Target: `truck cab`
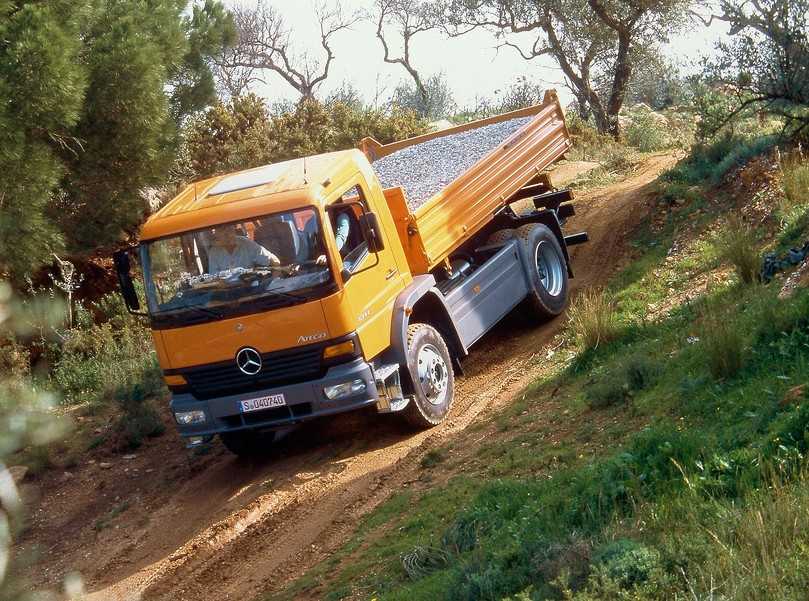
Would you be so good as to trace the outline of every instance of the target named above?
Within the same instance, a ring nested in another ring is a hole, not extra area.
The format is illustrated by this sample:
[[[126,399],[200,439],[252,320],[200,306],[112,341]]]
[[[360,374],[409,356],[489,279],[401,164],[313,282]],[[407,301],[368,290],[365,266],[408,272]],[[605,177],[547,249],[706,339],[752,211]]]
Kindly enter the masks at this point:
[[[218,433],[229,443],[247,437],[233,435],[271,425],[276,428],[305,419],[350,410],[377,403],[380,397],[369,361],[389,347],[393,302],[412,279],[401,245],[389,235],[397,231],[379,184],[364,155],[356,149],[275,164],[193,184],[153,216],[142,229],[139,256],[143,274],[146,304],[160,363],[172,394],[171,407],[181,433],[197,442]],[[349,231],[338,240],[337,221]]]

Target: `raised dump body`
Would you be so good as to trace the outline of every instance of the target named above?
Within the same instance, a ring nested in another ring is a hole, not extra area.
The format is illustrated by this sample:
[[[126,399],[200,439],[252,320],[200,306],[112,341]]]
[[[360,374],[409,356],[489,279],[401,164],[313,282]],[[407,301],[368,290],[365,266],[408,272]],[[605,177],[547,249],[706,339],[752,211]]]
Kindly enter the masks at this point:
[[[542,104],[382,146],[370,137],[362,141],[361,146],[380,179],[413,275],[429,272],[491,221],[493,215],[502,208],[525,186],[565,154],[572,144],[565,123],[563,111],[555,91],[547,91]]]

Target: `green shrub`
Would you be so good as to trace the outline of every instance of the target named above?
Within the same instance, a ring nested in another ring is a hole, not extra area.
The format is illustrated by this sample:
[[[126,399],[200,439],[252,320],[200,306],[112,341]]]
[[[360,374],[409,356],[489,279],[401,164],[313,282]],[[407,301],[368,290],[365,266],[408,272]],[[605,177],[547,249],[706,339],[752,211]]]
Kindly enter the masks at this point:
[[[140,447],[145,438],[159,436],[166,430],[161,417],[152,404],[152,398],[162,391],[162,377],[159,368],[146,372],[144,381],[121,387],[116,391],[116,400],[121,410],[121,414],[117,423],[117,429],[121,435],[118,447],[122,450],[131,450]]]
[[[615,174],[624,174],[630,172],[634,167],[638,158],[635,149],[618,142],[610,136],[598,133],[594,127],[577,116],[568,116],[567,121],[568,129],[574,142],[573,147],[566,157],[570,160],[591,161],[599,163],[605,172]]]
[[[272,115],[263,100],[252,94],[233,99],[228,105],[219,103],[204,112],[191,118],[185,128],[183,149],[175,167],[179,179],[196,179],[224,172],[239,170],[308,155],[353,148],[365,137],[371,136],[383,144],[427,132],[427,123],[412,111],[394,107],[388,111],[337,101],[326,104],[312,99],[286,107]]]
[[[693,146],[688,156],[682,160],[673,168],[661,176],[661,180],[671,182],[692,185],[707,183],[715,185],[720,183],[728,171],[735,167],[745,164],[748,160],[769,150],[776,144],[777,138],[773,136],[764,136],[748,138],[733,135],[728,133],[718,136],[710,142],[698,144]]]
[[[578,295],[567,310],[570,329],[577,342],[585,349],[597,348],[600,344],[609,342],[617,337],[620,330],[617,318],[615,306],[612,300],[604,290],[587,289]]]
[[[655,360],[647,354],[642,354],[638,353],[630,356],[623,362],[622,369],[628,388],[633,391],[638,391],[646,389],[654,384],[662,371],[661,365]]]
[[[660,568],[660,554],[655,550],[630,540],[620,539],[609,544],[594,553],[593,562],[597,567],[602,575],[607,577],[621,588],[626,590],[631,589],[648,581],[652,578],[654,572]]]
[[[729,220],[728,227],[719,237],[717,241],[718,252],[719,256],[733,265],[737,275],[743,284],[751,284],[757,281],[761,266],[756,237],[752,229],[734,214]]]
[[[662,150],[672,145],[668,135],[666,124],[660,120],[651,111],[636,111],[631,114],[631,119],[630,124],[624,129],[624,136],[628,144],[642,152],[652,152]]]
[[[589,407],[596,409],[604,408],[626,402],[630,397],[630,391],[625,381],[621,378],[608,376],[598,381],[587,388],[586,394]]]
[[[155,369],[154,351],[149,329],[129,317],[128,322],[115,328],[111,322],[92,326],[87,329],[74,328],[66,333],[66,338],[60,350],[50,377],[51,384],[61,395],[65,404],[88,403],[92,406],[112,400],[119,386],[130,386],[143,380]]]

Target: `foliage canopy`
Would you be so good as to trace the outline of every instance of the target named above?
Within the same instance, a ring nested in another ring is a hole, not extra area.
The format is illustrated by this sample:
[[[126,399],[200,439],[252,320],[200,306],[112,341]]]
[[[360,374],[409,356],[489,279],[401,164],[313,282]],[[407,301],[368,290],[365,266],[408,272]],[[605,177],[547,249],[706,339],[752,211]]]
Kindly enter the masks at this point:
[[[163,180],[178,143],[178,126],[188,114],[204,107],[214,99],[214,84],[206,59],[232,41],[235,34],[229,15],[216,0],[189,6],[188,0],[99,0],[38,2],[28,0],[0,1],[0,113],[0,276],[17,282],[65,247],[76,253],[107,245],[134,231],[146,209],[140,191]]]

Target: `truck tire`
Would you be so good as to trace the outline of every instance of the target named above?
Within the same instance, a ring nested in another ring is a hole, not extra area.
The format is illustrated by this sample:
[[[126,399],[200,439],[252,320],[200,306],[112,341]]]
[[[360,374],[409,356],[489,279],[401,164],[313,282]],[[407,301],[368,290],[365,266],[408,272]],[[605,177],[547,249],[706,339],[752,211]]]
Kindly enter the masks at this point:
[[[272,451],[275,438],[275,432],[260,432],[252,430],[243,430],[235,432],[222,432],[219,436],[224,446],[232,453],[241,458],[247,458],[266,457]]]
[[[440,333],[430,325],[422,323],[410,324],[407,331],[407,368],[411,377],[413,398],[401,413],[404,419],[412,425],[421,429],[433,427],[441,423],[449,413],[454,399],[454,377],[451,358],[446,344]]]
[[[514,229],[504,229],[493,232],[495,233],[491,234],[487,240],[486,245],[504,244],[506,242],[514,238],[516,234]]]
[[[526,302],[532,311],[542,318],[551,318],[561,314],[567,304],[568,294],[568,274],[566,260],[558,239],[548,227],[542,224],[526,224],[516,229],[516,236],[520,243],[521,256],[530,279],[529,293]]]

